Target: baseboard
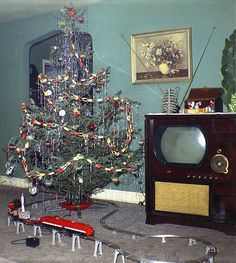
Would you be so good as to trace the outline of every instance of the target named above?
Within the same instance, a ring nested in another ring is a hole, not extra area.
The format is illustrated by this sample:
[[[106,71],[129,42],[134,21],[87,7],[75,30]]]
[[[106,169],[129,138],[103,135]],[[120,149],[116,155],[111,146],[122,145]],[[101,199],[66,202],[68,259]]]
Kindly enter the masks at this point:
[[[142,193],[125,191],[116,190],[108,189],[104,189],[99,192],[91,196],[93,198],[101,200],[113,201],[131,203],[135,203],[137,204],[144,201],[144,197]],[[15,187],[23,188],[27,188],[30,186],[28,181],[26,179],[20,178],[10,177],[4,176],[0,176],[0,185],[10,186]]]
[[[125,191],[116,190],[108,189],[103,189],[102,191],[94,195],[92,195],[92,198],[103,200],[115,201],[119,202],[134,203],[139,204],[137,203],[142,202],[144,201],[144,197],[142,193]]]
[[[10,186],[14,187],[23,188],[28,188],[30,185],[28,181],[26,179],[13,177],[1,176],[0,177],[0,185]]]

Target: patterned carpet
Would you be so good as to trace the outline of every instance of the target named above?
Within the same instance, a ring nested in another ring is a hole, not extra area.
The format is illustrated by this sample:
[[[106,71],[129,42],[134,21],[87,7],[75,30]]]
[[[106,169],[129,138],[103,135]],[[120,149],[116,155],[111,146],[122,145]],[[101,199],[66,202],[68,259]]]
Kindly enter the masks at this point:
[[[95,243],[92,241],[81,239],[81,245],[82,249],[78,249],[74,252],[72,251],[72,237],[67,235],[61,235],[62,243],[54,245],[52,245],[52,234],[47,230],[43,230],[43,235],[40,239],[40,245],[34,248],[21,244],[12,244],[12,241],[23,239],[34,234],[32,225],[25,225],[25,232],[20,231],[18,235],[16,233],[16,227],[12,222],[9,228],[7,225],[7,206],[9,202],[21,196],[23,190],[25,193],[26,204],[32,203],[25,208],[30,211],[32,216],[38,218],[46,214],[53,216],[57,215],[64,218],[89,224],[95,229],[95,236],[100,239],[112,242],[139,259],[145,259],[158,260],[164,262],[178,262],[186,260],[195,260],[205,255],[206,249],[200,242],[191,246],[183,239],[172,239],[165,242],[157,238],[140,238],[127,234],[116,231],[111,231],[102,227],[99,220],[115,208],[106,203],[93,205],[88,209],[82,211],[82,218],[78,218],[77,214],[73,212],[70,217],[67,211],[59,211],[56,205],[59,200],[46,200],[54,198],[49,194],[46,195],[42,193],[38,196],[33,197],[29,195],[27,190],[0,186],[0,247],[0,262],[3,263],[66,263],[109,263],[114,262],[115,252],[114,248],[103,245],[103,255],[99,255],[94,257]],[[214,230],[167,224],[151,225],[145,224],[145,207],[132,204],[118,203],[119,211],[107,219],[106,222],[111,228],[117,228],[127,231],[148,234],[163,235],[163,234],[197,238],[206,240],[212,243],[219,251],[214,260],[215,263],[236,263],[236,237],[228,235]],[[117,259],[117,263],[122,262],[121,255]],[[34,201],[44,200],[43,202],[34,204]],[[125,258],[125,263],[133,262]]]

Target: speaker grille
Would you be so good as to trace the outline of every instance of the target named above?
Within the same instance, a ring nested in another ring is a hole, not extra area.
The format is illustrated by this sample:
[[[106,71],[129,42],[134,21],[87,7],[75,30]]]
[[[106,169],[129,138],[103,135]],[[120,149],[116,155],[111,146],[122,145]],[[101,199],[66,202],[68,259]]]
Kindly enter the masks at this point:
[[[205,216],[209,216],[209,185],[203,185],[187,184],[177,183],[165,182],[155,181],[155,210],[158,211],[170,212],[188,214],[198,215]]]

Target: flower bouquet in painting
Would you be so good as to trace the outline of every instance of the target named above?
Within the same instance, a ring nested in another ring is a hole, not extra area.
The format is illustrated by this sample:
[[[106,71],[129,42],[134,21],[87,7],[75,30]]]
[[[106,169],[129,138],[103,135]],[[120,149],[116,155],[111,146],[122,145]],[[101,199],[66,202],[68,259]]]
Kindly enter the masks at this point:
[[[181,43],[178,43],[169,39],[165,39],[161,41],[156,43],[147,41],[148,42],[142,42],[142,47],[144,48],[140,50],[140,54],[142,58],[143,57],[146,62],[146,67],[148,68],[151,66],[153,66],[159,69],[159,70],[162,74],[166,74],[175,75],[178,71],[179,73],[179,66],[181,66],[183,57],[183,51],[181,47]]]

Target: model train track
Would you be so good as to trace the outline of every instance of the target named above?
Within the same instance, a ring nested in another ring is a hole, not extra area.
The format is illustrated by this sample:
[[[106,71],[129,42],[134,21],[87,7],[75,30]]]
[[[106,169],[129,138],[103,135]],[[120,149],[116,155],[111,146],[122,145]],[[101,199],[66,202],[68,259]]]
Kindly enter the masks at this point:
[[[90,225],[81,223],[73,220],[68,220],[63,218],[47,216],[44,216],[36,220],[26,219],[19,220],[27,224],[37,225],[42,225],[46,227],[57,229],[58,231],[62,231],[72,233],[79,235],[83,239],[95,242],[95,252],[94,256],[97,256],[97,253],[101,254],[102,246],[103,245],[115,250],[115,254],[114,263],[116,263],[118,256],[122,257],[123,263],[126,259],[134,262],[147,263],[181,263],[213,263],[218,251],[214,245],[207,241],[199,238],[194,237],[173,235],[168,234],[152,235],[144,234],[136,232],[126,230],[115,227],[109,226],[106,222],[107,219],[111,217],[119,211],[119,206],[112,202],[106,202],[96,201],[93,203],[110,205],[113,207],[112,211],[107,214],[100,219],[100,223],[103,228],[113,232],[124,234],[130,236],[137,238],[148,239],[156,239],[163,243],[167,243],[171,240],[186,240],[187,246],[193,246],[199,244],[205,246],[205,255],[199,258],[188,260],[168,261],[148,259],[149,258],[139,258],[123,249],[122,247],[114,243],[109,240],[101,239],[94,235],[93,229]],[[12,202],[7,206],[12,208]]]
[[[144,258],[141,259],[127,252],[117,245],[105,240],[100,240],[109,247],[110,247],[116,250],[127,259],[131,260],[135,262],[146,263],[202,263],[213,263],[214,259],[218,252],[217,248],[209,242],[205,240],[194,237],[183,236],[173,235],[149,235],[136,232],[129,231],[110,226],[106,224],[106,220],[113,215],[118,212],[119,208],[117,204],[110,202],[106,202],[110,204],[115,208],[112,211],[100,219],[100,223],[102,227],[108,230],[113,231],[124,234],[139,238],[143,238],[148,239],[152,238],[159,239],[161,243],[166,243],[170,240],[176,239],[180,239],[188,241],[189,246],[195,245],[198,243],[205,245],[206,250],[206,254],[199,258],[192,260],[170,261],[163,261]],[[98,238],[90,237],[88,239],[96,240]]]

